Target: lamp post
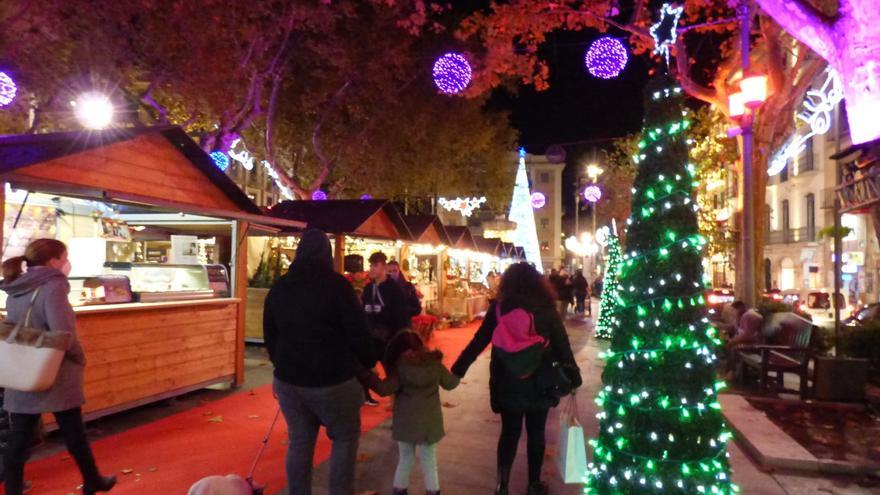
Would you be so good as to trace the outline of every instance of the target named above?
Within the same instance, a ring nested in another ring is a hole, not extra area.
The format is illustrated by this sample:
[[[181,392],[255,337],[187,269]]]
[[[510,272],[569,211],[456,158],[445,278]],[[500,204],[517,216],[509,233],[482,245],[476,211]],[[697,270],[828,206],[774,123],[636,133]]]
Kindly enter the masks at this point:
[[[751,16],[749,12],[748,0],[743,0],[740,7],[741,21],[741,38],[742,77],[740,84],[740,91],[730,95],[728,103],[731,117],[739,124],[739,128],[728,132],[730,136],[741,134],[743,145],[742,149],[743,169],[743,196],[741,242],[741,272],[736,275],[743,278],[743,293],[740,297],[748,307],[754,307],[758,301],[755,289],[755,277],[756,257],[754,237],[755,221],[754,199],[755,195],[755,172],[752,160],[753,141],[752,128],[755,113],[765,100],[767,95],[767,76],[750,73],[750,35]]]
[[[100,92],[93,91],[84,93],[78,96],[76,100],[71,102],[74,115],[81,125],[87,129],[94,130],[100,130],[109,127],[112,123],[115,111],[115,107],[109,98]]]
[[[591,180],[592,184],[584,189],[584,198],[591,203],[591,210],[592,224],[591,235],[595,235],[596,229],[596,210],[602,195],[602,191],[596,183],[597,179],[604,171],[601,167],[595,164],[590,164],[587,168],[587,175]],[[591,260],[590,273],[592,276],[596,263],[596,252],[591,252]]]

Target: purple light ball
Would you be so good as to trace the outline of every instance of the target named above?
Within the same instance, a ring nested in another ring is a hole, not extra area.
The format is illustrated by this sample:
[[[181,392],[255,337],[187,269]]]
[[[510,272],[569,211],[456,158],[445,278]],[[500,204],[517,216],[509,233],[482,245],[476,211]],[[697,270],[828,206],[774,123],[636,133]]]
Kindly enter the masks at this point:
[[[539,209],[545,206],[546,202],[546,198],[544,194],[540,192],[534,192],[530,197],[530,202],[533,209]]]
[[[446,53],[436,60],[433,67],[433,77],[435,84],[440,91],[446,94],[456,94],[462,91],[467,87],[471,80],[472,74],[471,66],[467,60],[463,55],[456,53]]]
[[[602,191],[597,185],[591,185],[584,188],[583,195],[586,200],[591,203],[596,203],[601,199],[602,195]]]
[[[312,200],[319,201],[327,200],[328,198],[327,193],[319,189],[313,192],[312,197],[311,195]]]
[[[362,200],[369,200],[373,199],[371,195],[369,194],[364,194],[360,196],[361,201]]]
[[[610,79],[617,77],[623,71],[628,61],[628,53],[627,49],[619,39],[607,36],[598,39],[593,42],[586,53],[585,58],[585,64],[590,74],[597,78]]]
[[[17,93],[17,86],[13,79],[9,75],[4,72],[0,72],[0,107],[4,107],[10,104],[14,99]]]

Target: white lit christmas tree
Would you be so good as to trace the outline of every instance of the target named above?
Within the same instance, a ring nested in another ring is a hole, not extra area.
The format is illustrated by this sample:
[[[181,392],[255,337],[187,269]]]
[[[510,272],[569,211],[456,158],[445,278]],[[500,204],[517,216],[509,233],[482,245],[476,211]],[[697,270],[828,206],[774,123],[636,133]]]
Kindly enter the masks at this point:
[[[620,294],[618,279],[618,272],[621,262],[621,250],[618,236],[613,232],[608,234],[606,259],[605,264],[605,273],[603,279],[599,311],[596,328],[596,338],[610,340],[618,318],[615,312]]]
[[[534,264],[538,271],[543,271],[541,256],[533,210],[531,203],[531,194],[529,190],[529,181],[525,163],[526,151],[522,147],[519,151],[519,161],[509,215],[509,220],[516,223],[516,228],[513,235],[513,241],[515,245],[523,247],[528,261]]]
[[[699,235],[693,193],[695,167],[687,162],[686,131],[690,124],[683,102],[683,92],[673,79],[663,75],[650,81],[647,88],[645,128],[635,160],[639,167],[633,188],[632,215],[628,221],[627,246],[619,273],[621,292],[615,313],[617,318],[610,350],[601,355],[606,361],[602,387],[595,402],[601,407],[599,435],[591,441],[594,456],[585,493],[605,495],[646,494],[728,495],[739,492],[731,480],[726,444],[731,437],[721,413],[717,393],[723,383],[716,381],[715,349],[720,343],[706,317],[701,258],[706,239]]]

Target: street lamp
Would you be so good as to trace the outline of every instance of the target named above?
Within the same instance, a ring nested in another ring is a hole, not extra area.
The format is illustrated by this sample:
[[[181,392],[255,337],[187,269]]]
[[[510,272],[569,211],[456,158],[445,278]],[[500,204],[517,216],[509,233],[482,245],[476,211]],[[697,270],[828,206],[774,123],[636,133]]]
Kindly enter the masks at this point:
[[[74,109],[74,114],[76,118],[85,128],[93,130],[99,130],[107,128],[112,122],[115,109],[113,104],[107,96],[98,92],[87,92],[78,96],[76,100],[71,102]]]
[[[598,176],[602,174],[604,171],[602,168],[595,164],[589,164],[587,167],[587,176],[590,177],[591,181],[596,183]]]

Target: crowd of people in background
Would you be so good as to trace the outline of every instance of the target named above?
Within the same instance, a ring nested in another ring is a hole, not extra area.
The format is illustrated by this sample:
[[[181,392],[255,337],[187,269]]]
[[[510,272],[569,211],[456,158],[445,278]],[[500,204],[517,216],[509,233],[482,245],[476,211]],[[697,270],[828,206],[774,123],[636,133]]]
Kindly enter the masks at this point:
[[[573,314],[581,316],[592,316],[590,299],[601,295],[601,277],[596,277],[591,286],[589,281],[584,275],[582,269],[575,270],[574,275],[569,275],[565,268],[551,269],[548,279],[556,295],[556,310],[564,321],[570,314],[573,307]]]

